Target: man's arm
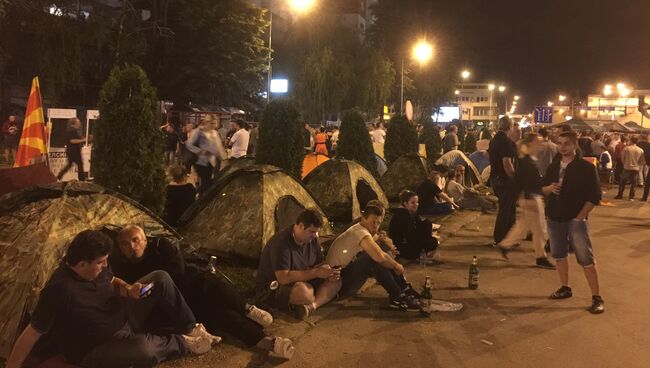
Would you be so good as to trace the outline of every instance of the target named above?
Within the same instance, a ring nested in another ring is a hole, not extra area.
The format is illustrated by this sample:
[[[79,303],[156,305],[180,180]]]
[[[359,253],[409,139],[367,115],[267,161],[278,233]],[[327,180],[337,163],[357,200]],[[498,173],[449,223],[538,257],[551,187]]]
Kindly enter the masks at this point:
[[[400,274],[404,272],[403,266],[397,262],[388,254],[382,250],[377,243],[375,243],[371,236],[366,236],[361,240],[360,245],[363,250],[377,263],[381,265],[385,268],[394,270]]]
[[[509,177],[513,177],[515,172],[514,165],[513,166],[512,158],[508,157],[503,157],[502,160],[504,170]]]
[[[29,324],[18,338],[6,363],[6,368],[20,368],[36,343],[40,338],[43,335]]]
[[[451,204],[454,208],[458,209],[460,207],[455,203],[453,198],[449,197],[449,195],[444,192],[441,192],[439,195],[442,200],[446,202]]]
[[[583,206],[583,207],[579,213],[576,218],[576,220],[585,220],[588,216],[595,206],[595,204],[591,202],[587,201]]]
[[[131,285],[125,281],[117,277],[113,277],[111,281],[117,295],[121,297],[126,297],[134,299],[140,299],[140,290],[143,285],[137,282]]]
[[[318,278],[324,279],[329,277],[334,273],[329,265],[324,264],[314,268],[306,270],[284,270],[274,271],[279,284],[284,285],[292,284],[296,282],[306,282]]]

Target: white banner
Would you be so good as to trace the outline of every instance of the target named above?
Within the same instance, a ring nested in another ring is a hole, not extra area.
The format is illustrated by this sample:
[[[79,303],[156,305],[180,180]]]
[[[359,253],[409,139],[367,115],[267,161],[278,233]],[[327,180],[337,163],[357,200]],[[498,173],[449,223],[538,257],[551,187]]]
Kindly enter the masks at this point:
[[[65,148],[51,147],[48,154],[49,164],[50,169],[52,173],[56,176],[60,173],[67,163],[67,156]],[[77,179],[77,169],[76,165],[72,165],[74,166],[63,176],[62,181],[68,181],[72,180]]]
[[[47,108],[47,113],[48,119],[66,119],[75,118],[76,116],[76,109],[65,109],[53,108],[49,108],[48,110]]]

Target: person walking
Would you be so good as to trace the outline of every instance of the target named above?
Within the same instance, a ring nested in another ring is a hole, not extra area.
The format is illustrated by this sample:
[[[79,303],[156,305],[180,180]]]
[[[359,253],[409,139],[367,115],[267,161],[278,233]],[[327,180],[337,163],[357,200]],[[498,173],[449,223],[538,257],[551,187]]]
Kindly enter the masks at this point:
[[[639,177],[639,174],[645,163],[644,150],[637,146],[638,141],[638,137],[632,136],[630,139],[630,144],[623,149],[621,160],[623,164],[623,170],[620,181],[618,194],[614,199],[622,199],[623,193],[628,182],[630,183],[629,199],[632,200],[635,198],[635,192]]]
[[[511,227],[514,225],[516,218],[516,206],[517,194],[513,179],[515,173],[514,160],[516,156],[516,144],[509,138],[509,134],[513,127],[512,120],[507,116],[503,116],[498,123],[498,132],[490,142],[489,149],[490,162],[491,168],[490,181],[493,190],[499,201],[498,209],[493,236],[494,244],[500,243],[506,236]]]
[[[67,133],[66,134],[66,147],[67,163],[65,167],[61,170],[57,176],[57,180],[61,180],[66,173],[72,168],[73,164],[76,164],[77,168],[78,181],[84,181],[85,175],[81,153],[81,147],[85,140],[81,133],[81,121],[77,118],[73,118],[69,120]]]
[[[315,152],[318,153],[322,154],[326,156],[329,156],[328,147],[327,149],[328,137],[324,127],[320,127],[318,132],[315,136]]]
[[[516,186],[521,192],[518,204],[522,211],[522,215],[515,223],[506,236],[498,245],[503,257],[508,259],[508,253],[514,245],[527,237],[529,231],[532,232],[532,240],[536,257],[536,266],[549,269],[555,268],[548,260],[544,248],[548,235],[546,230],[547,226],[545,216],[542,189],[543,180],[533,158],[541,149],[540,137],[535,133],[528,133],[519,143],[518,169],[515,175]]]
[[[624,169],[624,165],[622,161],[622,157],[623,151],[627,145],[628,137],[624,135],[625,136],[621,136],[619,143],[615,146],[613,158],[615,163],[615,179],[617,183],[621,183],[621,176]]]
[[[227,155],[218,133],[216,129],[218,121],[214,115],[208,115],[200,124],[200,126],[192,132],[186,143],[186,148],[197,155],[197,159],[194,165],[195,170],[199,178],[199,182],[198,193],[201,195],[208,189],[211,183],[214,165],[218,161],[227,160]]]
[[[547,218],[551,252],[552,256],[556,261],[556,265],[561,283],[561,287],[551,294],[550,299],[564,299],[572,297],[572,290],[569,285],[569,268],[567,259],[570,247],[575,253],[577,261],[583,268],[585,276],[592,294],[592,304],[587,310],[593,314],[604,313],[604,301],[600,295],[598,275],[592,245],[589,234],[588,217],[594,207],[600,203],[602,193],[598,177],[595,167],[583,159],[578,152],[578,140],[575,132],[564,132],[559,136],[558,149],[562,157],[553,162],[549,168],[545,177],[542,191],[547,198]]]

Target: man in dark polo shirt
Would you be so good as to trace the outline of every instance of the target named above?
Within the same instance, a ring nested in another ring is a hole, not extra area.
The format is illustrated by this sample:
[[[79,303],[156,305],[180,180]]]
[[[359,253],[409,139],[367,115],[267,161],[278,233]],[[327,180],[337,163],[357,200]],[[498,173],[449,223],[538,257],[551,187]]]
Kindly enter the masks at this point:
[[[63,262],[43,288],[31,321],[17,340],[7,361],[6,368],[17,368],[21,366],[40,337],[45,335],[48,341],[54,343],[54,350],[64,354],[66,361],[84,367],[113,367],[150,366],[172,357],[190,353],[201,354],[210,350],[214,340],[195,319],[168,274],[161,271],[154,272],[131,285],[114,276],[108,266],[108,257],[113,241],[106,235],[97,231],[86,230],[78,234],[70,244]],[[155,335],[142,327],[154,309],[163,311],[169,317],[166,322],[171,333],[166,335]],[[145,293],[143,287],[151,282],[154,286]]]
[[[318,233],[323,225],[323,220],[319,213],[313,210],[305,210],[298,217],[295,224],[288,228],[277,233],[268,241],[262,253],[257,274],[257,298],[277,308],[293,310],[299,319],[305,319],[319,307],[334,299],[341,287],[340,270],[332,269],[329,265],[324,263],[324,256],[318,240]]]
[[[83,181],[85,177],[81,152],[82,145],[85,141],[85,139],[81,133],[81,121],[77,118],[70,119],[68,128],[66,134],[66,147],[67,163],[65,167],[61,170],[57,176],[59,180],[71,169],[73,164],[76,164],[77,168],[78,180]]]
[[[505,238],[510,229],[514,225],[516,218],[516,203],[518,194],[513,179],[515,170],[514,165],[514,159],[517,157],[516,144],[508,137],[513,128],[513,123],[508,116],[503,116],[498,123],[498,132],[489,144],[489,155],[491,168],[490,181],[493,190],[499,201],[498,206],[498,211],[493,236],[495,245]]]

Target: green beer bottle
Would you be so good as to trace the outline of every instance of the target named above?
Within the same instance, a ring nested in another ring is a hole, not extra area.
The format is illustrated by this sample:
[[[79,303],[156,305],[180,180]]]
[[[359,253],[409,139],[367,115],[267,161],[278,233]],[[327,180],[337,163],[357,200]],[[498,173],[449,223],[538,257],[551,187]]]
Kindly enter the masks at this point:
[[[427,316],[431,313],[432,289],[431,281],[429,276],[426,276],[425,281],[420,295],[421,315]]]
[[[468,287],[470,289],[477,289],[479,285],[479,274],[478,261],[476,256],[474,256],[471,264],[469,268]]]

